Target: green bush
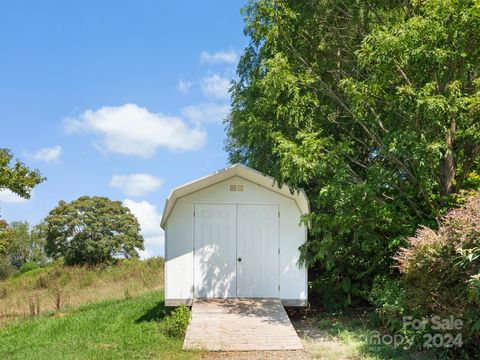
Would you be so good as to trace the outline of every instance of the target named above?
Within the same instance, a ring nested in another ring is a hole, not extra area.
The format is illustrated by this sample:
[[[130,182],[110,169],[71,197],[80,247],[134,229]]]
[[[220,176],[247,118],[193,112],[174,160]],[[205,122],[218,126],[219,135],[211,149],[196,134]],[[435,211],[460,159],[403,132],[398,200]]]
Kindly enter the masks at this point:
[[[3,257],[0,257],[0,280],[3,280],[7,278],[15,272],[15,267],[12,266],[8,260]]]
[[[19,270],[22,274],[27,272],[33,270],[40,268],[40,265],[34,262],[27,262],[23,264],[22,264]]]
[[[161,324],[161,331],[164,335],[168,337],[180,339],[185,336],[186,331],[191,315],[190,309],[186,305],[181,305],[174,310],[171,315],[164,319]]]
[[[379,276],[374,279],[372,289],[368,296],[369,301],[376,306],[375,319],[382,327],[392,331],[399,331],[402,327],[402,319],[405,309],[405,289],[401,278],[390,278],[386,276]]]

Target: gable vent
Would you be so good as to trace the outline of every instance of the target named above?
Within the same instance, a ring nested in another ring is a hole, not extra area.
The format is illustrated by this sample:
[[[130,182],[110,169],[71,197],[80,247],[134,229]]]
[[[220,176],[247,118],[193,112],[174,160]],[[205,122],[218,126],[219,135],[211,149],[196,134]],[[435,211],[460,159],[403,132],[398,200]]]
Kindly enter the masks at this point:
[[[230,187],[230,191],[237,191],[241,192],[244,191],[244,186],[242,185],[237,185],[231,184]]]

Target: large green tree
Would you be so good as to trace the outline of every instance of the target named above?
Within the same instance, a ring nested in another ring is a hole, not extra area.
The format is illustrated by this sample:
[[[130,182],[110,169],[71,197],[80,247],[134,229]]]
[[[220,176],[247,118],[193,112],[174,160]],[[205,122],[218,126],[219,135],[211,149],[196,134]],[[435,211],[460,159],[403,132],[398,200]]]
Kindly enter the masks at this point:
[[[45,219],[47,239],[46,248],[47,254],[54,258],[63,257],[67,264],[95,264],[111,262],[117,255],[129,258],[138,257],[138,250],[143,250],[143,238],[140,232],[140,226],[137,220],[127,207],[123,206],[121,202],[111,200],[105,197],[93,197],[83,196],[69,203],[60,201],[57,207],[53,209]]]
[[[15,160],[11,151],[0,147],[0,191],[5,190],[9,190],[23,198],[30,198],[31,194],[31,190],[45,179],[38,170],[32,170],[19,160]],[[0,278],[6,277],[12,272],[10,261],[6,256],[12,244],[11,229],[5,221],[0,218]]]
[[[4,256],[7,250],[9,242],[6,235],[7,235],[8,231],[8,223],[0,218],[0,257]]]
[[[42,224],[31,227],[28,222],[13,222],[6,226],[2,232],[0,229],[0,253],[3,254],[11,265],[19,268],[24,264],[28,262],[34,262],[40,265],[45,264],[48,260],[45,253],[45,239],[44,224]]]
[[[407,1],[340,1],[260,0],[250,2],[244,9],[247,34],[251,40],[238,65],[238,79],[232,86],[232,110],[227,123],[228,140],[226,146],[232,162],[243,162],[273,176],[279,181],[305,188],[311,202],[312,214],[303,220],[311,223],[309,242],[302,248],[303,259],[312,269],[312,289],[320,295],[325,305],[344,305],[364,296],[376,274],[394,273],[392,256],[419,224],[433,224],[436,216],[444,211],[452,201],[452,195],[464,188],[478,186],[479,125],[478,56],[479,43],[478,2],[445,0]]]
[[[31,190],[45,179],[38,170],[31,170],[20,161],[18,160],[13,160],[13,155],[11,151],[7,149],[0,149],[0,190],[8,189],[9,190],[23,198],[30,198]]]
[[[367,36],[357,54],[359,66],[366,75],[358,79],[352,77],[344,80],[343,85],[351,100],[351,108],[356,118],[374,128],[378,124],[373,134],[379,134],[373,143],[382,153],[399,157],[403,164],[398,168],[409,180],[418,185],[420,193],[430,205],[436,207],[436,201],[445,201],[447,196],[461,189],[478,168],[480,149],[480,33],[480,5],[479,1],[429,0],[425,1],[412,1],[411,13],[405,20],[384,25]]]

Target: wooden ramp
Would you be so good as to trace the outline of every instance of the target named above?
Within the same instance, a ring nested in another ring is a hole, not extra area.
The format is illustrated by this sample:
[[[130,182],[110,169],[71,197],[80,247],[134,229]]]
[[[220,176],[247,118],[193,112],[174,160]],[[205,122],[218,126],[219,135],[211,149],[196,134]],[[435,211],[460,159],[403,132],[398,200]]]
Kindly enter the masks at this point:
[[[211,351],[255,351],[278,350],[299,350],[304,348],[280,300],[276,299],[251,299],[245,300],[194,300],[192,307],[192,317],[188,326],[184,343],[184,349],[203,349]]]

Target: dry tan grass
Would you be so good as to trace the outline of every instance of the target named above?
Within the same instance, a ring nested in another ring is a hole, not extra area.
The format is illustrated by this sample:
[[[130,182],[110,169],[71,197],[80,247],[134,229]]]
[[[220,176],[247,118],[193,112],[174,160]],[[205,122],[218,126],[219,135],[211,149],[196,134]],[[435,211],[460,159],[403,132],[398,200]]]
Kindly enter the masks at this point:
[[[40,269],[0,282],[0,327],[20,317],[28,316],[49,311],[55,311],[77,307],[84,304],[103,300],[133,297],[146,292],[162,289],[164,282],[163,259],[155,258],[144,261],[132,260],[122,260],[117,265],[97,267],[90,267],[55,265]]]

